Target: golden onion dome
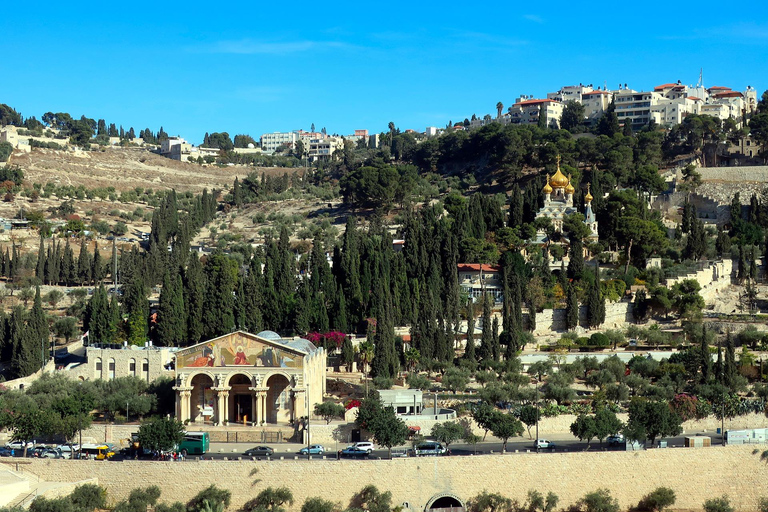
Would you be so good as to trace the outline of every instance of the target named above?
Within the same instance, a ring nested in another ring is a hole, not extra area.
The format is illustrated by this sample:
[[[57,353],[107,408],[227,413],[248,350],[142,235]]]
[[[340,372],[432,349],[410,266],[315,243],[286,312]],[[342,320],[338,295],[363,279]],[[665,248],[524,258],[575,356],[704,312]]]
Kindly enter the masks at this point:
[[[566,187],[565,188],[565,193],[568,194],[574,194],[575,190],[575,189],[571,183],[571,176],[569,173],[568,179],[568,183]]]
[[[547,173],[547,178],[546,183],[542,191],[545,194],[550,194],[553,192],[553,188],[550,185],[550,178],[548,174]]]
[[[588,184],[587,187],[587,193],[584,198],[585,202],[589,203],[592,202],[593,198],[589,190],[590,188],[590,184]]]
[[[557,168],[556,172],[553,176],[550,181],[551,186],[555,188],[562,188],[566,187],[569,183],[569,179],[561,172],[560,167],[560,158],[558,155],[557,162]]]

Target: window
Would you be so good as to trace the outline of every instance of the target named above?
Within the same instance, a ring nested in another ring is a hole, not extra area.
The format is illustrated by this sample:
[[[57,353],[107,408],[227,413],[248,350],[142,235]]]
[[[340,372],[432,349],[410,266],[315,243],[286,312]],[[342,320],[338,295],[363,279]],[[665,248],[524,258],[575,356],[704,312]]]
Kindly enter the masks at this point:
[[[108,364],[108,378],[111,380],[115,378],[115,360],[112,358],[110,358]]]
[[[102,360],[101,358],[97,358],[95,362],[95,377],[98,378],[102,378]]]
[[[136,363],[135,359],[130,359],[129,364],[129,371],[130,375],[135,376],[136,376]]]

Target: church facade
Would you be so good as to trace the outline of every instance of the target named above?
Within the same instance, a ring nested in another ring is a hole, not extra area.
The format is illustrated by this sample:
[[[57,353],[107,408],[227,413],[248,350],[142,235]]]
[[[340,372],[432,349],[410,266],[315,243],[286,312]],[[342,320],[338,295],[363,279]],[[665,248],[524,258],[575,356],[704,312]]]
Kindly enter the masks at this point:
[[[544,246],[554,242],[563,245],[570,245],[569,241],[563,232],[563,223],[568,216],[575,213],[579,213],[573,202],[573,197],[575,189],[571,183],[571,176],[566,177],[560,169],[560,162],[558,157],[557,169],[553,177],[547,176],[547,181],[542,191],[544,195],[544,205],[537,214],[535,218],[546,218],[550,220],[559,241],[555,242],[549,239],[550,235],[542,229],[538,230],[533,241],[535,246]],[[586,240],[592,242],[598,241],[598,225],[596,217],[592,209],[591,204],[593,197],[590,192],[588,184],[587,193],[584,198],[585,203],[584,216],[584,222],[591,232]],[[551,261],[550,266],[557,269],[563,263]]]
[[[309,413],[315,404],[322,402],[325,391],[327,355],[322,347],[315,347],[310,341],[300,338],[283,338],[271,331],[264,331],[256,335],[238,331],[177,351],[175,364],[176,418],[183,422],[197,423],[210,422],[218,425],[233,423],[257,426],[267,424],[288,424]]]

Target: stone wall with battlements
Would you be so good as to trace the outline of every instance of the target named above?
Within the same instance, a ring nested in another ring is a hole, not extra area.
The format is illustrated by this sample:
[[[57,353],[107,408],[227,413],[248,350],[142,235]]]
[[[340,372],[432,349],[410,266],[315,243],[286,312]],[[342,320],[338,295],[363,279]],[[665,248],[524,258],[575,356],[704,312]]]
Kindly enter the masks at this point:
[[[325,460],[309,462],[302,460],[268,461],[207,461],[169,462],[134,461],[115,462],[60,460],[33,460],[25,469],[47,480],[60,481],[63,474],[73,481],[95,478],[106,488],[112,500],[124,499],[133,488],[153,484],[162,487],[162,502],[185,501],[212,483],[233,492],[230,510],[235,510],[268,486],[276,487],[285,486],[291,489],[295,500],[289,511],[298,511],[306,498],[317,496],[347,506],[354,493],[370,483],[393,494],[393,504],[408,503],[413,511],[421,510],[433,496],[439,493],[453,493],[464,501],[486,490],[523,501],[529,489],[558,494],[562,507],[575,502],[588,492],[607,487],[623,509],[636,504],[644,495],[660,486],[671,487],[677,494],[675,509],[699,509],[706,499],[727,494],[737,511],[756,511],[758,499],[767,494],[768,467],[752,446],[730,446],[726,447],[653,449],[639,452],[578,452],[546,454],[524,453],[456,457],[410,458],[387,460]]]

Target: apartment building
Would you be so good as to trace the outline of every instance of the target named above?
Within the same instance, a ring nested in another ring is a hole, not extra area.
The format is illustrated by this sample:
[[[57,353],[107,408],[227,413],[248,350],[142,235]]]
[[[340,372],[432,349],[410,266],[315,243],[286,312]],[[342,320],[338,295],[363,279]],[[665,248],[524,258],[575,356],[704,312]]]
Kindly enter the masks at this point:
[[[160,154],[165,157],[180,161],[188,159],[192,149],[192,145],[182,138],[174,136],[162,141],[160,149]]]
[[[550,126],[559,126],[560,120],[562,116],[564,106],[561,102],[551,99],[535,99],[529,96],[522,96],[518,98],[505,116],[509,118],[509,122],[523,124],[538,124],[541,111],[546,115],[547,124]]]
[[[299,139],[299,134],[298,130],[293,132],[275,132],[262,134],[260,138],[260,143],[263,153],[272,154],[279,148],[284,145],[288,145],[289,147],[293,147]]]
[[[344,138],[332,136],[330,137],[309,139],[307,142],[307,153],[309,160],[313,162],[318,161],[328,161],[336,151],[342,150],[344,147]]]

